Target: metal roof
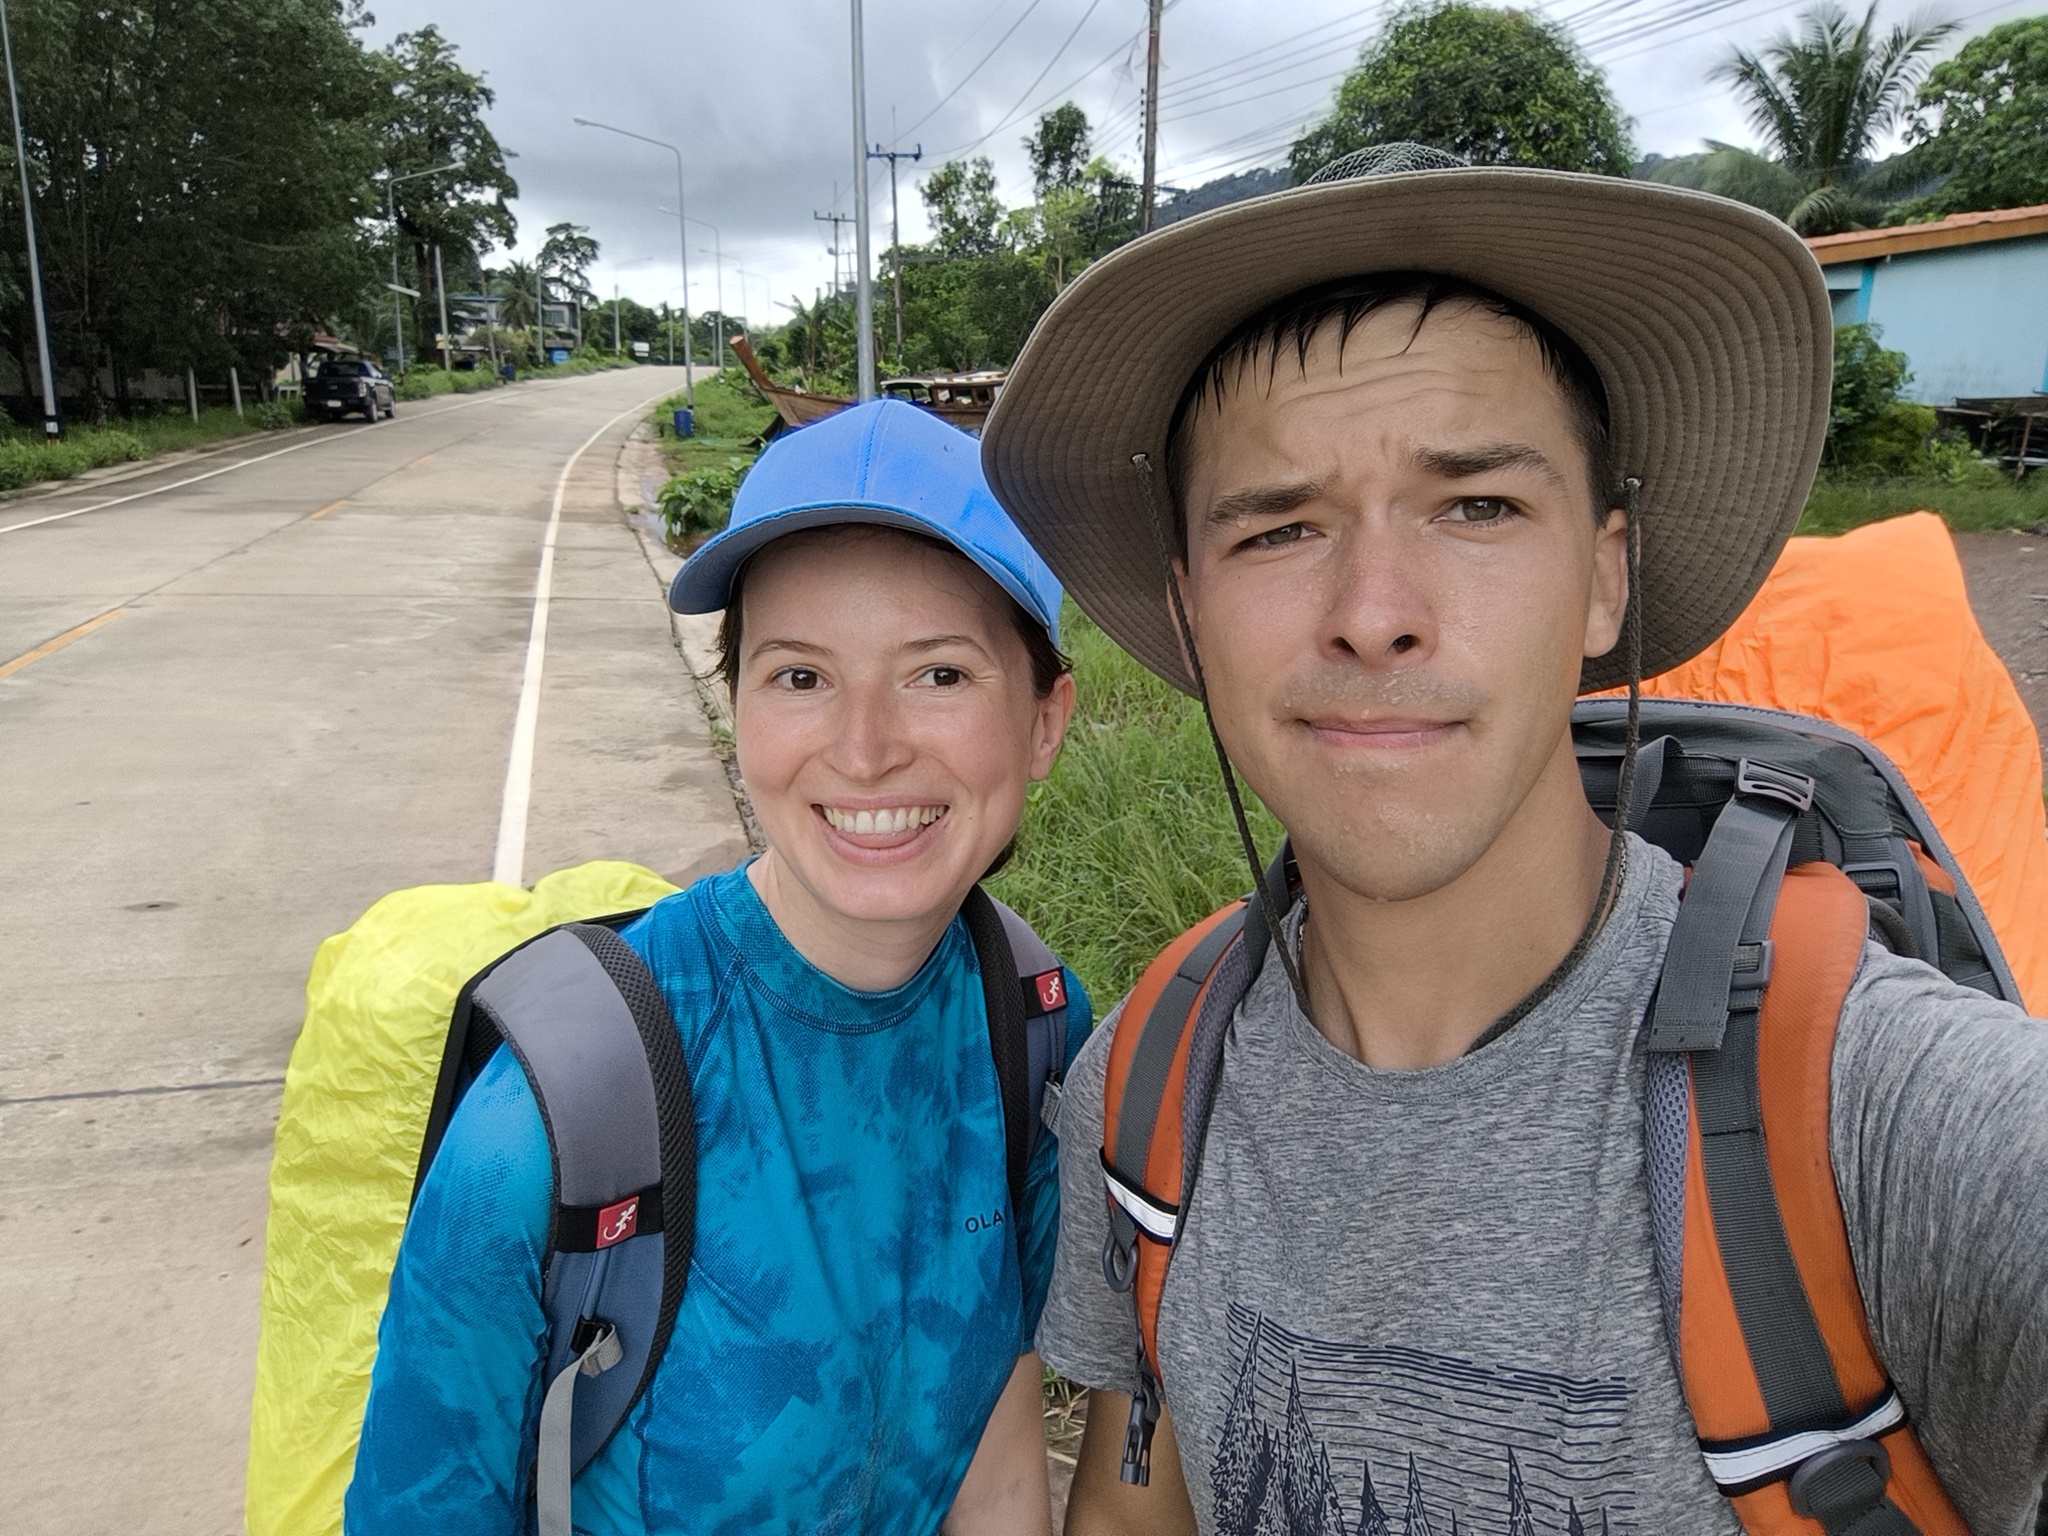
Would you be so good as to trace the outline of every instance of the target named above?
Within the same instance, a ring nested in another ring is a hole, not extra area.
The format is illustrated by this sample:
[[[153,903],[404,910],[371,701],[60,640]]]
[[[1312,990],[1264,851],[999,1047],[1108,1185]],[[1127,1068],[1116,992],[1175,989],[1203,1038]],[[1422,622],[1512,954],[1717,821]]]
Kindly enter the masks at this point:
[[[1913,252],[2048,234],[2048,204],[2017,208],[1956,214],[1937,221],[1808,238],[1805,242],[1823,267]]]

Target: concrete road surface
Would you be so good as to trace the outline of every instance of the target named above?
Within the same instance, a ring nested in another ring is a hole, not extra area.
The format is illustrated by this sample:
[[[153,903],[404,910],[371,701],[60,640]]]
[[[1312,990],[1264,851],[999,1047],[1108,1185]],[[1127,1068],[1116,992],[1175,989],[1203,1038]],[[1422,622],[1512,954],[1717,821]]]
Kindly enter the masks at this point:
[[[321,428],[107,484],[0,502],[0,1301],[13,1338],[0,1359],[0,1529],[25,1536],[226,1536],[238,1532],[272,1124],[313,949],[385,892],[417,883],[484,881],[509,856],[526,880],[593,856],[632,858],[680,882],[731,863],[745,848],[733,801],[670,635],[654,569],[616,504],[617,450],[652,398],[681,386],[681,370],[646,368],[400,406],[396,422]],[[523,838],[498,846],[550,507],[566,463],[588,444],[565,481],[533,732],[530,810]]]

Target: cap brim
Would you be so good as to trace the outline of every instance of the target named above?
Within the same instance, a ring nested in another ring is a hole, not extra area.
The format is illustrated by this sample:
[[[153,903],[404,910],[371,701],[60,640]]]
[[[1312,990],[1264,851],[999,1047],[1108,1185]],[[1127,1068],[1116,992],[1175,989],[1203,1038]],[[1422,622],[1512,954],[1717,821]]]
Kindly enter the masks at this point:
[[[1054,644],[1058,645],[1058,614],[1045,615],[1037,598],[1012,570],[963,543],[952,529],[898,507],[835,503],[791,508],[717,534],[691,554],[672,581],[668,596],[669,607],[678,612],[695,614],[722,611],[739,568],[764,546],[780,538],[812,528],[850,524],[868,524],[894,528],[935,539],[960,552],[1035,619],[1046,625]]]
[[[1392,174],[1300,188],[1195,216],[1137,241],[1087,268],[1042,317],[983,430],[983,468],[998,497],[1089,617],[1148,667],[1185,690],[1192,686],[1169,620],[1152,512],[1133,457],[1145,453],[1157,470],[1160,514],[1166,514],[1165,443],[1171,416],[1196,367],[1232,328],[1276,299],[1319,282],[1382,271],[1423,270],[1461,276],[1526,305],[1572,336],[1599,370],[1609,396],[1616,473],[1642,481],[1644,668],[1652,675],[1690,659],[1726,629],[1760,586],[1797,521],[1821,455],[1829,414],[1833,318],[1816,260],[1788,225],[1743,204],[1653,183],[1533,170],[1464,169]],[[1582,689],[1603,689],[1627,680],[1620,648],[1584,665]]]

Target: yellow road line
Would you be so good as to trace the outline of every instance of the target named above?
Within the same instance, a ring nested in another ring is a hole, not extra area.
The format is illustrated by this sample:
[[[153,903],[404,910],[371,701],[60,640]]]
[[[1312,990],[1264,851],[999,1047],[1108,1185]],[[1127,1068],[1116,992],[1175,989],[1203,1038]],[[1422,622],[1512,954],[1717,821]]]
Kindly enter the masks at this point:
[[[308,520],[318,520],[348,503],[349,498],[346,497],[335,501],[310,514]]]
[[[115,608],[99,615],[57,636],[38,647],[12,660],[0,664],[0,680],[5,678],[62,649],[112,621],[127,610],[123,608]]]

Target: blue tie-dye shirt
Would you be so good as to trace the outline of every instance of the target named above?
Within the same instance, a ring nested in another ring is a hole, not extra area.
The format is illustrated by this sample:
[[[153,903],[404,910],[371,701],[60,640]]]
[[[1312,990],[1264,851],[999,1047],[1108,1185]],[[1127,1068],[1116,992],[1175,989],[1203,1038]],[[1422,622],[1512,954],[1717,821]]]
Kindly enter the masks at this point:
[[[621,1431],[574,1483],[575,1528],[593,1533],[937,1532],[1002,1388],[1031,1342],[1050,1276],[1059,1201],[1053,1137],[1040,1139],[1022,1214],[1009,1211],[1001,1110],[973,944],[957,919],[916,977],[886,994],[852,992],[806,962],[780,934],[742,869],[698,882],[623,930],[660,982],[685,1041],[699,1129],[699,1191],[693,1267],[664,1363]],[[350,1536],[504,1536],[530,1528],[530,1462],[543,1390],[542,1266],[553,1190],[545,1131],[523,1073],[502,1048],[459,1107],[407,1227],[390,1291],[346,1516]],[[1089,1031],[1089,1001],[1069,973],[1069,1057]]]

